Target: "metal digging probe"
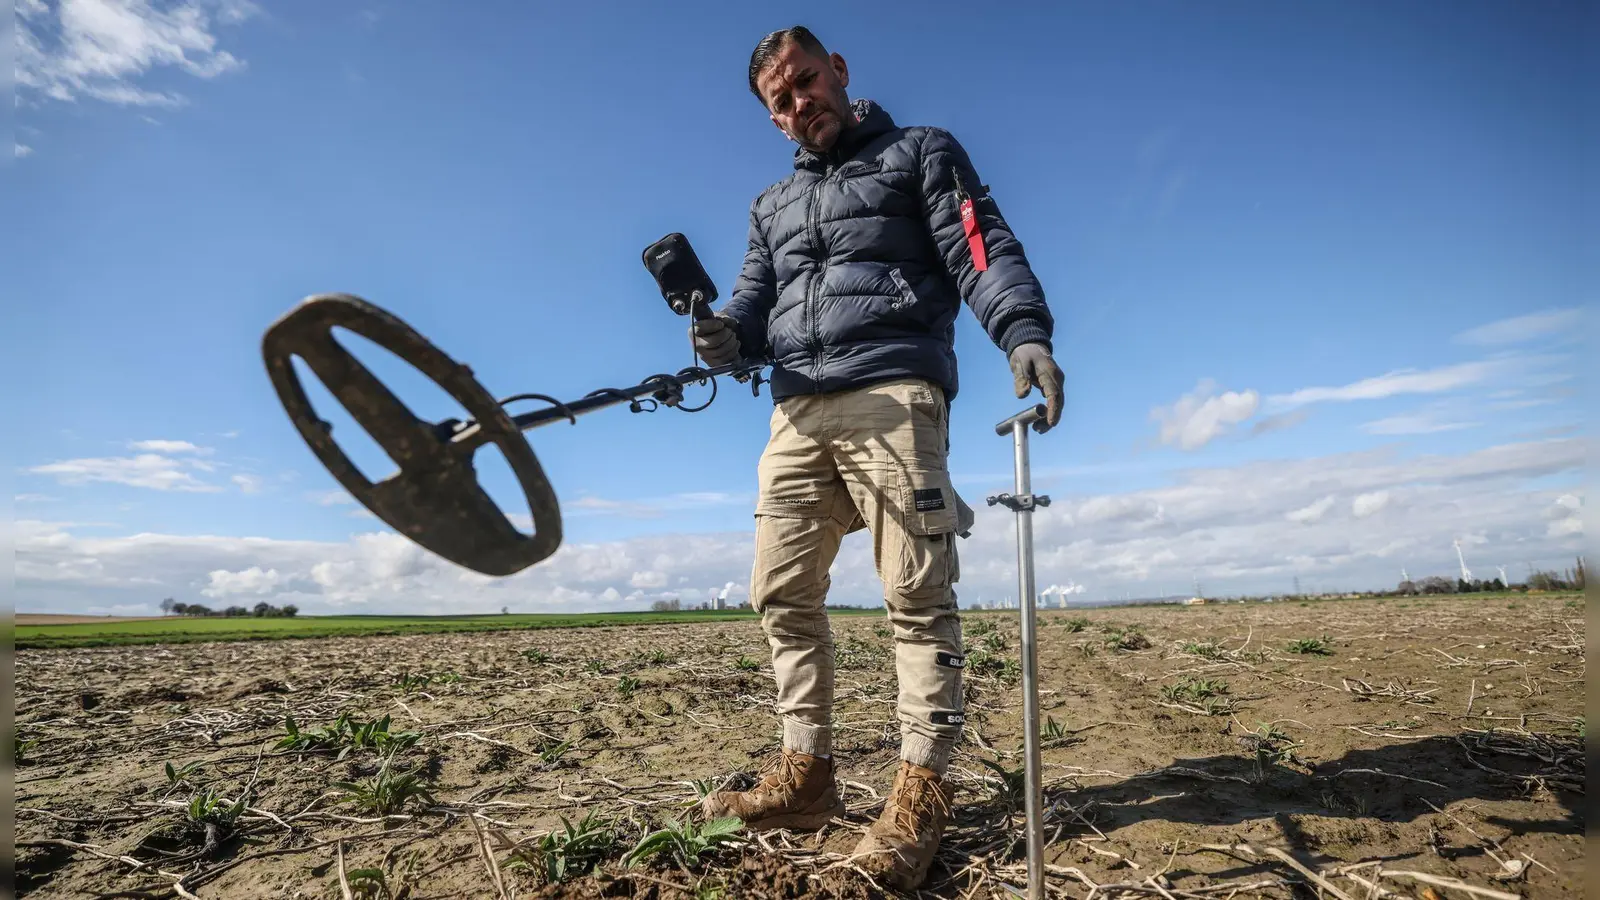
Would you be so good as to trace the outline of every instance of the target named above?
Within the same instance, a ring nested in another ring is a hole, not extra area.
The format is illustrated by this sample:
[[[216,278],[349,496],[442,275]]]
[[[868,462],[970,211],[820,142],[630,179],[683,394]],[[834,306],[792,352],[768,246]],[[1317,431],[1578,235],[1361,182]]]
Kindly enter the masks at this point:
[[[1032,514],[1035,507],[1050,505],[1048,496],[1032,494],[1029,475],[1028,426],[1043,434],[1047,406],[1039,404],[999,423],[995,430],[999,436],[1011,435],[1014,443],[1015,494],[1002,493],[986,497],[988,506],[1001,505],[1015,512],[1017,538],[1019,606],[1021,613],[1021,656],[1024,714],[1027,852],[1028,887],[1026,896],[1031,900],[1041,900],[1045,896],[1044,847],[1038,696],[1036,676],[1036,650],[1035,581],[1033,555]]]

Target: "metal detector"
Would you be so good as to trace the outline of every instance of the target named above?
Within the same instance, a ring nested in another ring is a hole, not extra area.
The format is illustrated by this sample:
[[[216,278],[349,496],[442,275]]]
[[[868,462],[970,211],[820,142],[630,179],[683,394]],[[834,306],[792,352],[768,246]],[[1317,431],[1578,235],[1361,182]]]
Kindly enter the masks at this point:
[[[1017,543],[1019,606],[1021,614],[1021,659],[1024,708],[1025,804],[1028,885],[1026,896],[1031,900],[1041,900],[1045,894],[1043,853],[1044,841],[1036,654],[1036,621],[1032,523],[1031,516],[1035,508],[1050,505],[1049,496],[1031,494],[1028,446],[1028,427],[1040,433],[1045,432],[1046,405],[1039,404],[999,423],[995,432],[1001,436],[1011,435],[1014,445],[1015,493],[1000,493],[986,498],[989,506],[1001,505],[1015,512]]]
[[[471,368],[452,359],[399,318],[361,298],[341,292],[310,296],[268,328],[261,347],[270,379],[293,424],[319,460],[356,500],[401,534],[438,555],[467,568],[493,576],[512,575],[549,557],[562,543],[562,521],[558,499],[523,432],[624,403],[636,414],[667,406],[689,413],[704,410],[716,397],[716,377],[724,374],[749,383],[757,396],[768,359],[747,360],[712,368],[692,366],[671,374],[657,374],[627,388],[602,388],[567,403],[533,392],[496,399],[474,378]],[[335,327],[361,335],[417,369],[463,406],[470,418],[427,422],[416,415],[335,338]],[[708,318],[716,290],[683,234],[673,233],[645,249],[643,259],[670,308],[680,315]],[[369,481],[335,442],[331,424],[318,416],[304,390],[292,360],[300,358],[400,470],[379,481]],[[472,460],[477,450],[491,444],[501,450],[531,511],[533,535],[520,532],[482,487]],[[712,397],[699,406],[683,406],[684,388],[711,383]],[[546,408],[513,416],[505,410],[510,403],[528,400],[544,401]]]
[[[667,406],[686,412],[701,412],[715,399],[717,375],[748,382],[757,396],[768,359],[747,360],[712,368],[692,366],[671,374],[657,374],[627,388],[602,388],[567,403],[536,392],[495,399],[476,379],[470,367],[451,358],[395,315],[359,297],[339,292],[310,296],[270,326],[263,337],[262,352],[271,381],[289,417],[315,455],[353,498],[402,535],[458,565],[492,576],[511,575],[543,561],[558,549],[563,535],[559,500],[523,432],[624,403],[636,414]],[[997,433],[1015,438],[1016,492],[986,498],[1015,511],[1017,524],[1026,760],[1029,898],[1043,897],[1043,848],[1035,640],[1036,631],[1031,512],[1050,499],[1029,493],[1027,427],[1043,433],[1046,408],[1042,403],[997,425]],[[335,338],[335,327],[359,334],[413,366],[463,406],[470,418],[430,422],[419,418]],[[707,319],[717,291],[683,234],[673,233],[645,249],[642,259],[670,308],[679,315]],[[400,469],[380,481],[369,481],[335,442],[331,423],[319,418],[304,390],[293,361],[300,358]],[[502,451],[531,510],[533,535],[521,532],[482,487],[473,460],[478,449],[491,444]],[[682,405],[685,386],[710,383],[712,396],[698,407]],[[543,401],[547,408],[512,416],[506,409],[513,401]]]

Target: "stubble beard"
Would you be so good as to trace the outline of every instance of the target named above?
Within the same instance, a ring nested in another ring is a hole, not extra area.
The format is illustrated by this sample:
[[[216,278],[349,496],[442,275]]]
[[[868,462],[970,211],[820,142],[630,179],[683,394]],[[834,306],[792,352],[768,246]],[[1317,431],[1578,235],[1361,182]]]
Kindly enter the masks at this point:
[[[814,153],[824,153],[834,145],[847,127],[850,111],[848,105],[844,105],[842,109],[830,109],[819,114],[805,125],[797,139],[799,144]],[[821,128],[814,136],[809,132],[820,117],[827,117],[822,123]]]

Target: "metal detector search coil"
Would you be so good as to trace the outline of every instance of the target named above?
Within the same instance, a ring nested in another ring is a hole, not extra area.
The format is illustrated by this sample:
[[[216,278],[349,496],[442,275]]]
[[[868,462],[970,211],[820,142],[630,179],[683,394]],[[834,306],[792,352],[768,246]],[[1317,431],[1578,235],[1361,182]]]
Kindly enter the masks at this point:
[[[440,556],[489,575],[510,575],[546,558],[561,544],[562,528],[558,501],[535,455],[506,412],[475,379],[470,368],[453,360],[398,318],[356,296],[331,294],[310,297],[268,329],[262,345],[269,374],[290,418],[320,461],[354,498],[397,531]],[[364,336],[419,370],[464,407],[473,418],[473,441],[456,440],[449,423],[431,424],[420,419],[337,340],[331,331],[337,325]],[[293,356],[299,356],[400,469],[380,482],[369,482],[334,441],[331,424],[317,417],[293,367]],[[477,448],[490,442],[502,451],[529,505],[535,529],[532,538],[519,531],[481,487],[471,460]]]
[[[496,400],[476,379],[470,367],[453,360],[398,317],[359,297],[340,292],[309,297],[266,329],[261,348],[270,379],[290,419],[316,456],[352,497],[401,534],[443,558],[493,577],[510,575],[543,561],[557,550],[563,537],[559,501],[523,432],[622,403],[636,414],[667,406],[691,413],[706,408],[716,397],[716,376],[752,379],[752,393],[758,393],[765,358],[710,368],[692,367],[652,376],[628,388],[602,388],[569,403],[531,392]],[[410,364],[462,405],[470,419],[429,422],[419,418],[334,337],[338,326],[362,336]],[[299,357],[400,469],[380,482],[369,481],[335,442],[331,424],[318,416],[302,386],[292,358]],[[673,234],[651,248],[670,251],[677,265],[650,269],[665,298],[679,314],[691,314],[716,292],[682,235]],[[530,508],[534,534],[522,533],[482,488],[473,461],[476,450],[490,443],[502,451]],[[712,397],[696,408],[681,406],[685,386],[711,383]],[[504,407],[527,399],[548,403],[545,409],[513,416]]]

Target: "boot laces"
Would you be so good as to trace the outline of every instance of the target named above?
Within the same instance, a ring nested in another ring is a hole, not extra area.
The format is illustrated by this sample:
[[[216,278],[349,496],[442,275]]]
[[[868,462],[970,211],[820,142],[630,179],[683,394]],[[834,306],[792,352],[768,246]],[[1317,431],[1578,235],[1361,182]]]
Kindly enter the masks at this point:
[[[800,767],[795,758],[786,752],[779,750],[765,759],[758,770],[759,783],[755,791],[771,791],[776,790],[793,792],[797,787],[801,779]]]
[[[909,772],[901,789],[891,800],[894,807],[894,822],[896,827],[909,835],[915,836],[919,834],[919,825],[927,824],[936,812],[948,818],[951,813],[945,793],[930,779]]]

